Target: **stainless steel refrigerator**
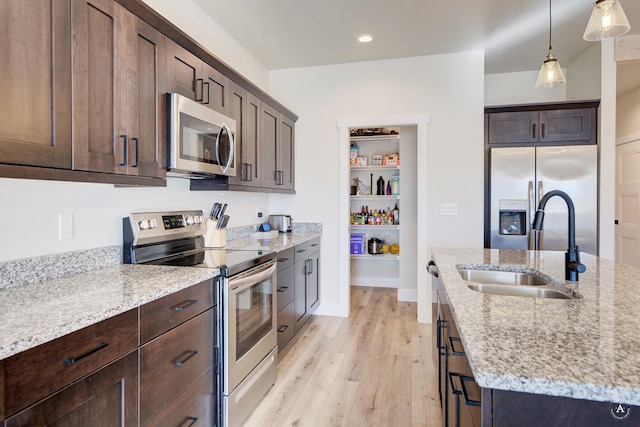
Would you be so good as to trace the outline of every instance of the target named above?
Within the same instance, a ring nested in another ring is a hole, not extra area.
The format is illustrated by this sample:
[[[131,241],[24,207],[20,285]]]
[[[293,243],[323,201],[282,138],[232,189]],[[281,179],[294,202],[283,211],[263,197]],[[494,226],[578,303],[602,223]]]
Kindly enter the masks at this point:
[[[538,249],[566,251],[568,247],[568,212],[566,204],[560,197],[551,198],[546,206],[542,233],[531,232],[531,224],[540,199],[546,193],[552,190],[561,190],[568,194],[574,202],[576,221],[576,243],[582,252],[598,255],[598,152],[597,145],[575,145],[565,146],[490,148],[490,174],[489,183],[490,207],[485,218],[486,236],[490,248],[519,249],[534,249],[534,239],[539,239]]]

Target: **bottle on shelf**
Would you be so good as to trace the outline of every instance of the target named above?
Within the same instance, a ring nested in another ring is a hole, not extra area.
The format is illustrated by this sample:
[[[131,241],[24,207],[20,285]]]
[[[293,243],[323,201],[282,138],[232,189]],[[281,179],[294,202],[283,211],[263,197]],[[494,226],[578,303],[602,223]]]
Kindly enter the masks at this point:
[[[393,224],[395,225],[399,225],[399,209],[396,202],[394,209],[393,210]]]
[[[381,175],[377,181],[377,190],[376,194],[379,196],[381,196],[385,194],[385,182]]]
[[[387,182],[386,191],[386,195],[392,195],[391,180],[388,180]]]

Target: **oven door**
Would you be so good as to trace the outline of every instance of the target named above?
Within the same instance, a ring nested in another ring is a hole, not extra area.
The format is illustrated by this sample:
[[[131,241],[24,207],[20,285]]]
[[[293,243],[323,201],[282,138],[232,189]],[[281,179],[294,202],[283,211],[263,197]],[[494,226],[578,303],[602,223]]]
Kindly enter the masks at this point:
[[[224,311],[223,322],[225,330],[223,334],[224,338],[224,362],[225,366],[224,385],[224,394],[229,395],[240,383],[277,345],[276,320],[277,313],[276,294],[276,264],[275,259],[229,278],[223,289]]]

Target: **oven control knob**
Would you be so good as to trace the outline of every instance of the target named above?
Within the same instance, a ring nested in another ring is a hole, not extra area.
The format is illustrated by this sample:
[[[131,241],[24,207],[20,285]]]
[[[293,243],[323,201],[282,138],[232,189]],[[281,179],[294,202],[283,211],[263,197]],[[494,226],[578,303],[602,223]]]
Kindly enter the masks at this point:
[[[190,216],[186,218],[186,222],[189,226],[190,225],[194,224],[194,217]]]
[[[149,221],[147,220],[142,220],[138,223],[140,231],[141,230],[145,230],[149,228]]]
[[[153,229],[156,228],[157,228],[157,221],[155,219],[151,219],[150,221],[149,219],[149,228]]]
[[[200,215],[202,216],[199,216],[199,222],[202,223],[200,224],[205,223],[205,219],[204,216]]]

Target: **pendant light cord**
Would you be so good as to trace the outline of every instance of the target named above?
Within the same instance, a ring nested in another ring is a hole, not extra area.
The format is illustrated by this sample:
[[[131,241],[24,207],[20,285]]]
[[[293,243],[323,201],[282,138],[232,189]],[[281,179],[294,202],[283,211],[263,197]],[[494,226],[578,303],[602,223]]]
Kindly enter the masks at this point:
[[[553,50],[552,49],[552,20],[551,5],[551,1],[553,0],[549,0],[549,51]]]

